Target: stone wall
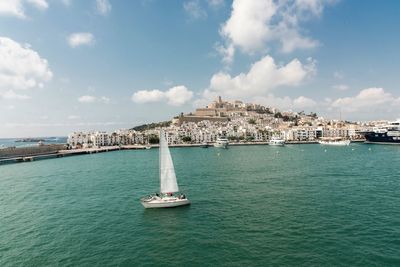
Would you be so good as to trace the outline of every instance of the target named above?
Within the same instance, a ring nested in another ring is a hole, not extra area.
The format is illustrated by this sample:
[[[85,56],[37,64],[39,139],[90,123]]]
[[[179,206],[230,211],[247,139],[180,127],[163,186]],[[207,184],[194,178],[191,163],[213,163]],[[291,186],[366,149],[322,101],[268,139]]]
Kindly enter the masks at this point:
[[[31,156],[47,154],[54,153],[58,152],[60,150],[65,149],[65,145],[61,144],[53,144],[49,145],[36,146],[28,147],[22,147],[10,148],[0,149],[0,159],[3,158],[9,158],[25,156]]]
[[[206,120],[215,122],[218,121],[225,122],[223,121],[228,121],[228,118],[226,117],[215,117],[197,116],[182,116],[178,118],[180,124],[184,122],[193,122],[195,123]]]

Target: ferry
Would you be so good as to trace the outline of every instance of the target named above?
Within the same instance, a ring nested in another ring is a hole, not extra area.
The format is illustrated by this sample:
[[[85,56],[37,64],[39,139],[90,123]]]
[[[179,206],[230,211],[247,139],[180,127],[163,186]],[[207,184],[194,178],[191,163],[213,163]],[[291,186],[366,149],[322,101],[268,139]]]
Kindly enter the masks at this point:
[[[228,139],[225,137],[218,137],[214,145],[214,147],[221,148],[226,148],[224,149],[228,148]]]
[[[364,132],[364,136],[366,140],[365,142],[367,143],[386,144],[400,144],[400,120],[396,120],[398,121],[391,122],[379,128],[375,128],[371,131],[367,132]]]

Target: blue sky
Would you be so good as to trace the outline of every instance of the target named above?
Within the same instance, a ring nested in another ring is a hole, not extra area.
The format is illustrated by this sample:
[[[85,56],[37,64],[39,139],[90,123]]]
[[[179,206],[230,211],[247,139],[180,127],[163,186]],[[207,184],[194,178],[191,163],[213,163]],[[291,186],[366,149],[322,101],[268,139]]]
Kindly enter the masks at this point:
[[[144,0],[137,1],[95,0],[0,0],[0,137],[64,135],[77,130],[111,130],[130,127],[143,123],[168,119],[182,112],[187,112],[204,105],[219,95],[226,99],[237,99],[295,111],[314,111],[327,118],[345,118],[351,120],[397,119],[400,111],[399,81],[400,39],[398,32],[400,3],[396,1],[380,1],[296,0],[234,0],[186,0],[182,1]]]

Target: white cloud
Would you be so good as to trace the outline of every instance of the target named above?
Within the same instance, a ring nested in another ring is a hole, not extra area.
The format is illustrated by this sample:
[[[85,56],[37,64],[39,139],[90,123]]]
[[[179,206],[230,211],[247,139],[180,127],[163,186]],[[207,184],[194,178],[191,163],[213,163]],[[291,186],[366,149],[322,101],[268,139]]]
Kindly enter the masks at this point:
[[[99,98],[98,101],[102,103],[107,104],[110,102],[110,98],[103,96]]]
[[[279,26],[281,27],[281,29],[277,35],[278,36],[279,36],[282,48],[281,47],[282,52],[287,53],[289,53],[297,49],[310,49],[315,47],[319,45],[319,42],[315,40],[309,39],[311,38],[301,36],[298,30],[291,28],[284,24],[283,24]]]
[[[191,100],[193,96],[193,92],[189,90],[184,86],[176,86],[171,88],[164,92],[159,90],[142,90],[135,92],[132,96],[132,101],[139,103],[149,103],[162,102],[166,102],[170,105],[177,106],[183,105]]]
[[[7,110],[14,110],[15,108],[15,106],[13,105],[7,105],[3,107]]]
[[[283,53],[289,53],[297,49],[308,49],[313,48],[319,45],[318,41],[304,35],[299,23],[313,17],[321,15],[324,5],[331,3],[334,0],[302,0],[284,1],[262,0],[233,0],[231,15],[227,21],[221,26],[220,33],[224,40],[226,47],[238,48],[242,51],[246,53],[264,52],[269,49],[272,42],[279,42]],[[219,50],[226,59],[225,50],[219,48]]]
[[[61,1],[65,6],[69,7],[71,5],[72,1],[73,0],[61,0]]]
[[[9,90],[2,93],[0,90],[0,99],[12,99],[23,100],[30,99],[30,96],[22,94],[18,94],[16,93],[12,90]]]
[[[222,60],[224,64],[229,65],[233,62],[234,57],[235,53],[235,49],[233,45],[231,44],[225,47],[225,46],[218,44],[217,43],[216,48],[217,52],[222,56]]]
[[[1,0],[0,3],[0,15],[4,15],[13,16],[21,19],[26,18],[25,10],[24,5],[24,0]],[[25,0],[27,4],[28,3],[41,10],[45,10],[48,8],[48,4],[46,0]]]
[[[345,84],[340,84],[332,86],[332,88],[340,91],[345,91],[349,89],[349,86]]]
[[[311,108],[316,106],[318,104],[315,101],[309,98],[302,96],[299,97],[293,100],[293,106],[296,108]]]
[[[107,104],[111,101],[110,100],[109,98],[104,96],[98,97],[90,95],[83,95],[78,98],[78,102],[83,103],[96,103],[94,102]]]
[[[81,32],[79,33],[74,33],[70,34],[67,40],[70,46],[74,48],[83,45],[89,45],[93,44],[94,40],[94,36],[92,33],[86,32]]]
[[[295,3],[300,12],[308,12],[308,11],[314,14],[315,15],[319,16],[321,15],[323,10],[323,6],[324,2],[328,2],[330,1],[322,0],[296,0]]]
[[[351,112],[370,112],[368,113],[380,112],[387,113],[396,108],[398,109],[400,102],[400,98],[396,98],[391,93],[385,92],[383,88],[368,88],[360,91],[356,96],[340,98],[334,101],[331,105],[334,108],[338,108],[344,111]]]
[[[277,7],[273,0],[260,1],[256,0],[251,1],[245,0],[234,0],[232,6],[232,10],[230,18],[227,21],[221,28],[221,35],[229,40],[230,43],[241,48],[246,52],[252,52],[264,48],[264,42],[271,38],[271,30],[268,26],[276,12]]]
[[[0,91],[16,89],[28,89],[38,87],[43,87],[43,83],[47,82],[52,79],[53,74],[49,68],[47,60],[40,57],[40,56],[36,51],[32,50],[29,44],[22,45],[7,37],[0,37]]]
[[[141,90],[136,92],[132,95],[132,101],[133,101],[137,103],[145,103],[160,102],[164,100],[165,100],[165,93],[159,90]]]
[[[33,5],[37,8],[41,10],[46,10],[48,8],[48,4],[46,0],[27,0],[27,2]]]
[[[0,1],[0,14],[5,15],[15,16],[19,18],[25,18],[25,16],[22,4],[20,0],[4,0]]]
[[[213,8],[219,8],[225,5],[225,1],[223,0],[207,0],[209,6]]]
[[[74,115],[69,115],[68,118],[68,120],[75,120],[80,119],[80,116]]]
[[[335,71],[333,74],[334,78],[340,80],[344,79],[344,74],[340,71]]]
[[[107,0],[96,0],[96,8],[98,13],[102,15],[106,15],[111,11],[112,7],[109,1]]]
[[[276,65],[273,58],[267,55],[257,62],[252,65],[248,73],[241,73],[238,75],[233,77],[229,74],[222,72],[213,75],[211,79],[209,88],[207,89],[205,93],[211,93],[220,94],[224,96],[231,97],[247,98],[255,96],[263,96],[273,89],[280,86],[294,86],[298,85],[308,77],[314,74],[315,70],[315,63],[311,58],[307,64],[302,64],[298,59],[294,59],[284,66]]]
[[[179,106],[184,104],[191,100],[191,99],[193,96],[193,92],[189,91],[185,86],[176,86],[171,88],[165,92],[166,97],[168,100],[168,104],[175,106]]]
[[[191,18],[196,19],[203,19],[207,17],[207,13],[206,12],[201,6],[199,0],[192,0],[184,2],[183,7],[185,11]]]
[[[272,94],[268,94],[270,95],[260,97],[256,97],[252,98],[253,103],[258,103],[266,106],[273,107],[283,110],[299,110],[316,108],[317,107],[317,103],[313,100],[309,98],[304,96],[300,96],[294,99],[288,96],[282,97],[277,97]]]
[[[85,96],[80,96],[78,99],[79,102],[82,103],[94,103],[96,101],[96,97],[95,96],[87,95],[83,95]]]

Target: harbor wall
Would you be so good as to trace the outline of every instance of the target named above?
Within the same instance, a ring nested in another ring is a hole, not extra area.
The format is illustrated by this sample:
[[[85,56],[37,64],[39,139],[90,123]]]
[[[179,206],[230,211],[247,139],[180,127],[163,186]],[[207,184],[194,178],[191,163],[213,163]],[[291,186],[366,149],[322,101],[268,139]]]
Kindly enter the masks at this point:
[[[28,156],[32,156],[46,154],[56,153],[60,150],[65,149],[65,145],[63,144],[49,144],[51,145],[46,145],[27,147],[15,147],[0,149],[0,159],[3,158],[24,157]]]

